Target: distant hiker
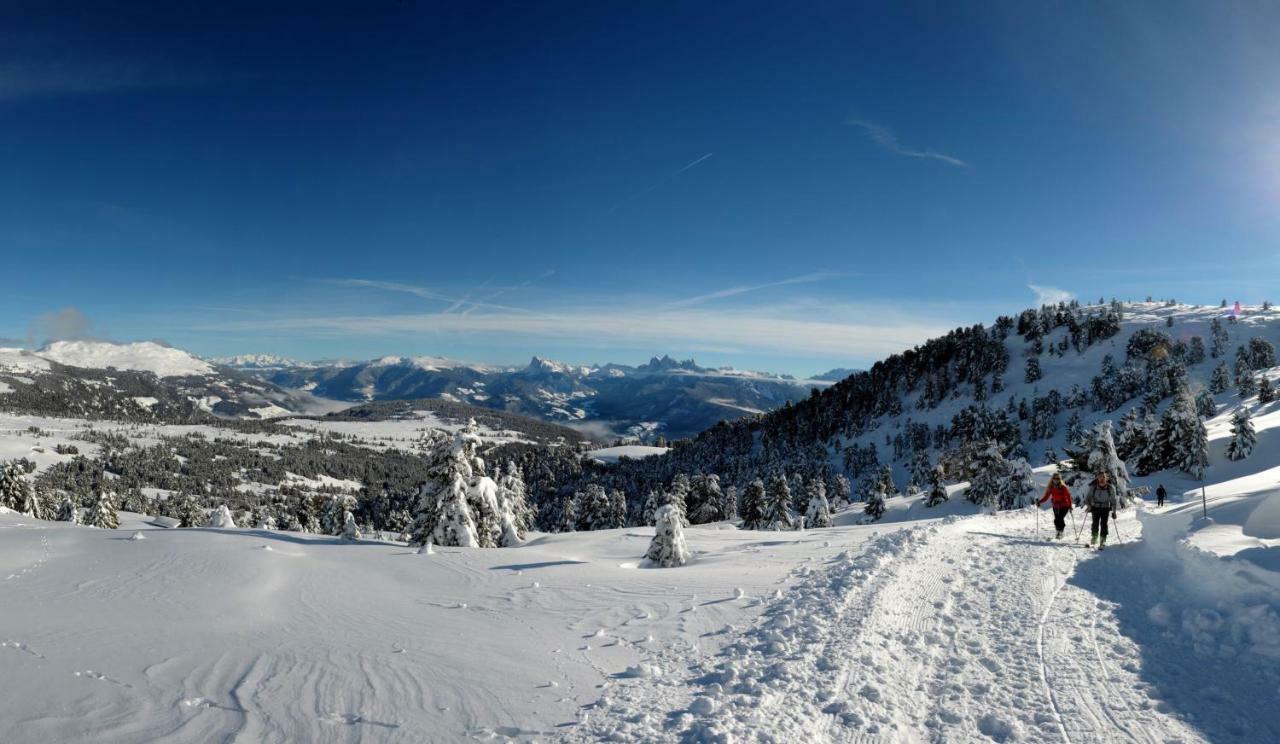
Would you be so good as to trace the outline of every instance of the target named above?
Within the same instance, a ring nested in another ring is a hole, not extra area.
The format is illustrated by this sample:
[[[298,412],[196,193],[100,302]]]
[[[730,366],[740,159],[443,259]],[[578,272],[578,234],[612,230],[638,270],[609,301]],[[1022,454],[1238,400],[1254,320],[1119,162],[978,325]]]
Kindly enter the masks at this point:
[[[1108,475],[1104,472],[1099,472],[1091,484],[1085,499],[1085,505],[1092,517],[1090,546],[1097,545],[1099,549],[1104,549],[1108,534],[1108,517],[1115,519],[1118,505],[1117,499],[1109,486]]]
[[[1042,506],[1045,502],[1050,500],[1054,516],[1054,525],[1057,531],[1054,539],[1062,539],[1067,515],[1073,508],[1072,497],[1069,490],[1063,481],[1061,474],[1055,473],[1051,478],[1043,497],[1037,503],[1037,507]]]
[[[1157,488],[1156,492],[1157,500],[1157,506],[1163,508],[1167,494],[1165,487],[1161,483]]]

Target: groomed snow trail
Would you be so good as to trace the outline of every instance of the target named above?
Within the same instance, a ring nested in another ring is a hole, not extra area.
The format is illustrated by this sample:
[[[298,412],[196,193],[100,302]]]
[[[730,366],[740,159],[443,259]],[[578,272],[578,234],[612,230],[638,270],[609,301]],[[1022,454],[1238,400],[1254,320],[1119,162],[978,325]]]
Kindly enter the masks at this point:
[[[1070,542],[1049,542],[1047,529],[1037,537],[1031,513],[1006,513],[918,526],[882,534],[856,555],[842,554],[824,565],[798,569],[794,583],[772,602],[758,622],[716,658],[690,658],[686,648],[655,655],[654,665],[667,671],[663,676],[620,682],[604,696],[596,714],[574,736],[620,740],[649,739],[689,742],[767,741],[910,742],[1026,741],[1063,743],[1206,741],[1205,736],[1168,712],[1140,676],[1140,650],[1121,633],[1109,604],[1067,581],[1080,561],[1108,558]],[[1125,537],[1136,537],[1137,525],[1125,516]]]

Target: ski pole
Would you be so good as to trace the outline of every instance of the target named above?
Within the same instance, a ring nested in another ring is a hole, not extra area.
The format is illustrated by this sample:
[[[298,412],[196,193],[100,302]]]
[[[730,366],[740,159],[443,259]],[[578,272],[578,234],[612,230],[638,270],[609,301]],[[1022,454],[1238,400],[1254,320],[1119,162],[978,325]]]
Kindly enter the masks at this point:
[[[1080,537],[1084,524],[1084,520],[1081,520],[1076,532],[1076,540],[1078,544]],[[1074,508],[1073,511],[1074,513]],[[1073,519],[1074,521],[1074,516]]]
[[[1068,509],[1071,516],[1073,526],[1076,526],[1077,523],[1074,514],[1075,508]],[[1078,541],[1079,535],[1079,529],[1077,526],[1076,533],[1076,537]]]

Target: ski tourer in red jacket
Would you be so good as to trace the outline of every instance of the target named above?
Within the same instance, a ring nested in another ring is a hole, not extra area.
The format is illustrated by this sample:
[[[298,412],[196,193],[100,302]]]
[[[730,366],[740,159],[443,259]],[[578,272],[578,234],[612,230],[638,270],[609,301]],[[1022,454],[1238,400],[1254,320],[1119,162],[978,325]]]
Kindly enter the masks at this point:
[[[1054,517],[1054,524],[1057,531],[1056,539],[1061,539],[1065,528],[1066,515],[1073,509],[1072,497],[1060,474],[1054,473],[1043,496],[1036,505],[1041,506],[1047,501],[1051,501]]]

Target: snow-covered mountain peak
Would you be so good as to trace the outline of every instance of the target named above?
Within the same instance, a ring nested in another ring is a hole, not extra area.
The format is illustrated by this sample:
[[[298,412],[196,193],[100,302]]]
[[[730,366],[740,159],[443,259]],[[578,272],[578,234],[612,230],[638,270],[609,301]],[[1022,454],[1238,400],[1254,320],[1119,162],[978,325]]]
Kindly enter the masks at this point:
[[[152,342],[114,343],[102,341],[57,341],[50,344],[38,352],[39,356],[66,366],[97,369],[114,368],[122,370],[151,372],[160,377],[179,377],[208,375],[215,373],[212,365],[184,351]]]
[[[218,357],[210,360],[213,364],[240,369],[282,369],[314,366],[307,363],[286,357],[268,354],[244,354],[226,357]]]

